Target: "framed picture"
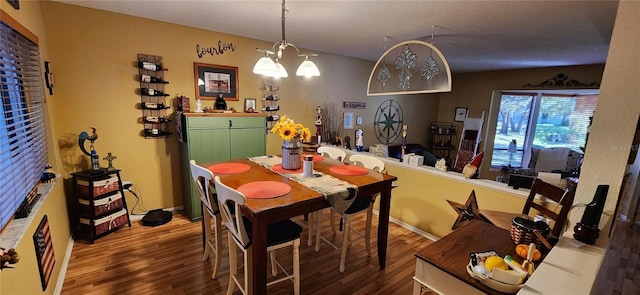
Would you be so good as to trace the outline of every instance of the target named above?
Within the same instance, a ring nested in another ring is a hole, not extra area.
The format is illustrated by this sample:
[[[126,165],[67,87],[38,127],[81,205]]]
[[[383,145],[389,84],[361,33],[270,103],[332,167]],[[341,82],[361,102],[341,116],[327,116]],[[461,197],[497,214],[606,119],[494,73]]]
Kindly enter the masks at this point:
[[[45,291],[54,268],[55,262],[55,258],[47,215],[44,215],[33,236],[33,238],[40,275],[42,290]]]
[[[254,98],[245,98],[244,103],[244,112],[249,113],[256,113],[256,99]]]
[[[354,127],[354,113],[350,112],[345,112],[344,115],[344,129],[353,129]]]
[[[226,101],[239,101],[238,88],[238,68],[236,67],[217,65],[198,63],[194,63],[194,76],[196,91],[196,98],[206,100],[215,100],[220,93],[222,93]]]
[[[462,122],[466,119],[467,115],[468,109],[464,107],[456,107],[455,112],[454,121],[461,122]]]

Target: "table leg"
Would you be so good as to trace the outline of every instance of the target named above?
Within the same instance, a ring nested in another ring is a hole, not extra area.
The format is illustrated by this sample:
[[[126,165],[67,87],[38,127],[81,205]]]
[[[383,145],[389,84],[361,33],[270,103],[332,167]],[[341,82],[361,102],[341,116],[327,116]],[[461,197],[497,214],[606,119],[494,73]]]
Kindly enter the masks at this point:
[[[380,269],[384,269],[386,265],[386,257],[387,249],[388,233],[389,219],[390,209],[391,187],[389,186],[384,189],[381,193],[380,198],[378,230],[377,245],[378,249],[378,257]]]
[[[252,257],[251,276],[249,279],[249,289],[247,294],[258,294],[256,295],[266,294],[266,288],[267,280],[266,276],[267,270],[267,250],[266,252],[267,244],[267,222],[262,221],[257,215],[252,222],[252,244],[251,249]]]

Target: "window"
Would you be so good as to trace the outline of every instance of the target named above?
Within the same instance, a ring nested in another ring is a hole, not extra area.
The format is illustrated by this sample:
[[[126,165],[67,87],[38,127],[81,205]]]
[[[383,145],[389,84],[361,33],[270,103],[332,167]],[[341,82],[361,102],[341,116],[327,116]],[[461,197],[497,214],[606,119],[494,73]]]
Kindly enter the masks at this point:
[[[27,195],[38,183],[45,166],[47,157],[46,153],[43,105],[44,97],[38,49],[38,45],[4,23],[4,13],[3,21],[0,25],[0,94],[2,105],[0,114],[0,228],[4,228]]]
[[[527,167],[530,156],[531,148],[567,147],[579,151],[585,146],[586,142],[587,129],[596,106],[598,94],[580,95],[566,95],[559,91],[558,93],[503,92],[501,96],[495,133],[491,163],[492,167],[510,166],[515,167]],[[515,142],[515,147],[509,146]]]

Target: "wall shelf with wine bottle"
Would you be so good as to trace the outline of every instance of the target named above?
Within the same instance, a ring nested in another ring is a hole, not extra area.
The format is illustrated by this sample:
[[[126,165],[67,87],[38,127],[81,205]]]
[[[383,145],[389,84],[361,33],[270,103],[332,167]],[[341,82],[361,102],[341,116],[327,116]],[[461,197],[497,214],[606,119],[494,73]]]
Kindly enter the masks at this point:
[[[261,87],[262,95],[262,112],[267,113],[266,120],[266,126],[267,132],[268,134],[275,123],[280,117],[277,112],[281,109],[278,104],[280,98],[278,94],[279,87],[274,80],[268,79],[264,79]]]
[[[142,117],[140,121],[144,126],[141,134],[146,138],[162,138],[172,134],[168,131],[169,125],[169,121],[167,111],[170,107],[166,100],[169,95],[165,91],[165,85],[170,83],[164,80],[164,71],[168,71],[163,65],[163,60],[161,56],[142,54],[137,54],[137,61],[140,85],[139,92],[141,99],[140,108],[142,112]]]

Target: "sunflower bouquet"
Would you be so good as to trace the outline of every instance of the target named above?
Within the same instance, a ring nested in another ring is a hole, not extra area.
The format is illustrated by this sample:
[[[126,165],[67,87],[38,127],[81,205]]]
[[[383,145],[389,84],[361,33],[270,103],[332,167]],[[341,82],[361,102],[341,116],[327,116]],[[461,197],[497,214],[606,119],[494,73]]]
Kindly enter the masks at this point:
[[[304,127],[302,124],[296,123],[290,118],[283,114],[275,124],[271,130],[272,133],[276,133],[284,140],[290,141],[298,138],[303,140],[301,141],[306,141],[310,140],[311,134],[309,129]]]

